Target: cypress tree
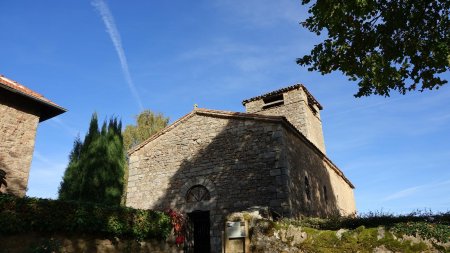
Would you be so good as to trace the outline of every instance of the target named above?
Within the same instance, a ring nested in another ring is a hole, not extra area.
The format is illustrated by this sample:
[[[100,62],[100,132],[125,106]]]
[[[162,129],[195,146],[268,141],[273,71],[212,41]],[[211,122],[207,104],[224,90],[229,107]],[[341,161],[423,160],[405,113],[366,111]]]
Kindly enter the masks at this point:
[[[81,153],[82,145],[83,145],[78,135],[74,142],[73,148],[69,156],[69,163],[63,176],[63,180],[60,184],[59,191],[58,190],[59,195],[59,199],[66,200],[70,200],[79,198],[80,192],[81,176],[79,168],[79,162]]]
[[[123,183],[125,160],[123,144],[123,138],[121,132],[121,122],[116,118],[111,118],[108,123],[104,120],[101,130],[99,130],[97,114],[93,113],[88,131],[82,143],[79,138],[74,142],[74,147],[69,157],[69,164],[65,172],[59,191],[59,199],[74,200],[119,205],[121,196],[123,191]]]

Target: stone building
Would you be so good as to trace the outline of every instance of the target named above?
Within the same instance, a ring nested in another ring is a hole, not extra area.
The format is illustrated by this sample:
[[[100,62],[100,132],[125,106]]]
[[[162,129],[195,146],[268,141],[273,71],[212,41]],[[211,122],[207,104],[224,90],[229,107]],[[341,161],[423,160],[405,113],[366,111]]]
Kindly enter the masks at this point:
[[[303,85],[298,84],[243,101],[247,113],[222,111],[197,108],[139,145],[129,152],[129,173],[126,204],[130,207],[161,210],[172,208],[188,215],[194,227],[195,252],[221,252],[226,215],[253,207],[267,207],[274,214],[285,217],[314,216],[326,216],[334,214],[348,215],[356,212],[353,191],[354,187],[337,166],[326,156],[320,114],[322,107]]]
[[[39,94],[14,81],[0,75],[0,168],[6,172],[6,180],[9,186],[0,188],[0,192],[6,192],[20,196],[24,196],[27,188],[29,173],[34,147],[37,127],[39,123],[65,112],[66,110]]]

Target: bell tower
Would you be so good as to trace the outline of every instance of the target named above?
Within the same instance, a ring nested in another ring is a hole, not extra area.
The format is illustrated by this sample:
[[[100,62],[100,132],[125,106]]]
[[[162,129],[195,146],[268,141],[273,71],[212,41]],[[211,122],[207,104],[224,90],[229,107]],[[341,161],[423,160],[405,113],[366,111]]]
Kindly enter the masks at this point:
[[[319,103],[302,84],[298,84],[287,87],[245,100],[241,103],[246,107],[246,113],[253,113],[267,115],[283,116],[305,136],[310,141],[320,150],[325,154],[325,147],[320,112],[323,108]]]

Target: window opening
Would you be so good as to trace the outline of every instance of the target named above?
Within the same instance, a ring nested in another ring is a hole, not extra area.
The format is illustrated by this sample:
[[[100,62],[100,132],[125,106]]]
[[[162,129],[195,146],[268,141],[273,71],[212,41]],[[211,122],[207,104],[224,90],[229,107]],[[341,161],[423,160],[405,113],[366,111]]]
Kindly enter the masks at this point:
[[[328,198],[327,189],[325,185],[323,187],[323,194],[326,205],[328,202]]]
[[[210,198],[210,194],[208,190],[205,186],[201,185],[195,185],[189,189],[186,195],[186,201],[189,202],[197,202],[207,200],[211,199]]]
[[[309,200],[310,202],[311,198],[311,191],[309,181],[307,177],[305,175],[305,193],[308,201]]]
[[[263,109],[266,109],[277,106],[285,104],[284,103],[283,93],[278,95],[272,96],[271,97],[263,98],[263,100],[264,104]]]
[[[310,109],[313,113],[315,116],[318,112],[315,107],[314,103],[309,99],[308,100],[308,105]]]

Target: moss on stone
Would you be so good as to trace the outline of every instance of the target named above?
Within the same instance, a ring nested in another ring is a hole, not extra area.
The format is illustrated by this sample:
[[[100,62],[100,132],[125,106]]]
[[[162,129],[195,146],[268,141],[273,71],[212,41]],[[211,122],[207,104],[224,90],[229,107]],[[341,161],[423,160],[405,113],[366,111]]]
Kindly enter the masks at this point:
[[[301,231],[307,233],[307,239],[301,243],[295,244],[295,246],[305,252],[329,253],[348,252],[371,252],[378,248],[382,248],[396,252],[403,252],[407,253],[420,252],[431,252],[432,249],[425,243],[421,241],[416,243],[409,240],[405,240],[401,238],[397,238],[391,231],[385,231],[381,236],[379,233],[379,229],[385,229],[383,228],[365,228],[363,225],[353,230],[344,231],[338,237],[337,231],[329,230],[321,230],[305,227],[301,227]],[[268,226],[278,231],[285,229],[292,224],[274,222]],[[288,244],[293,245],[291,240],[287,240]]]

